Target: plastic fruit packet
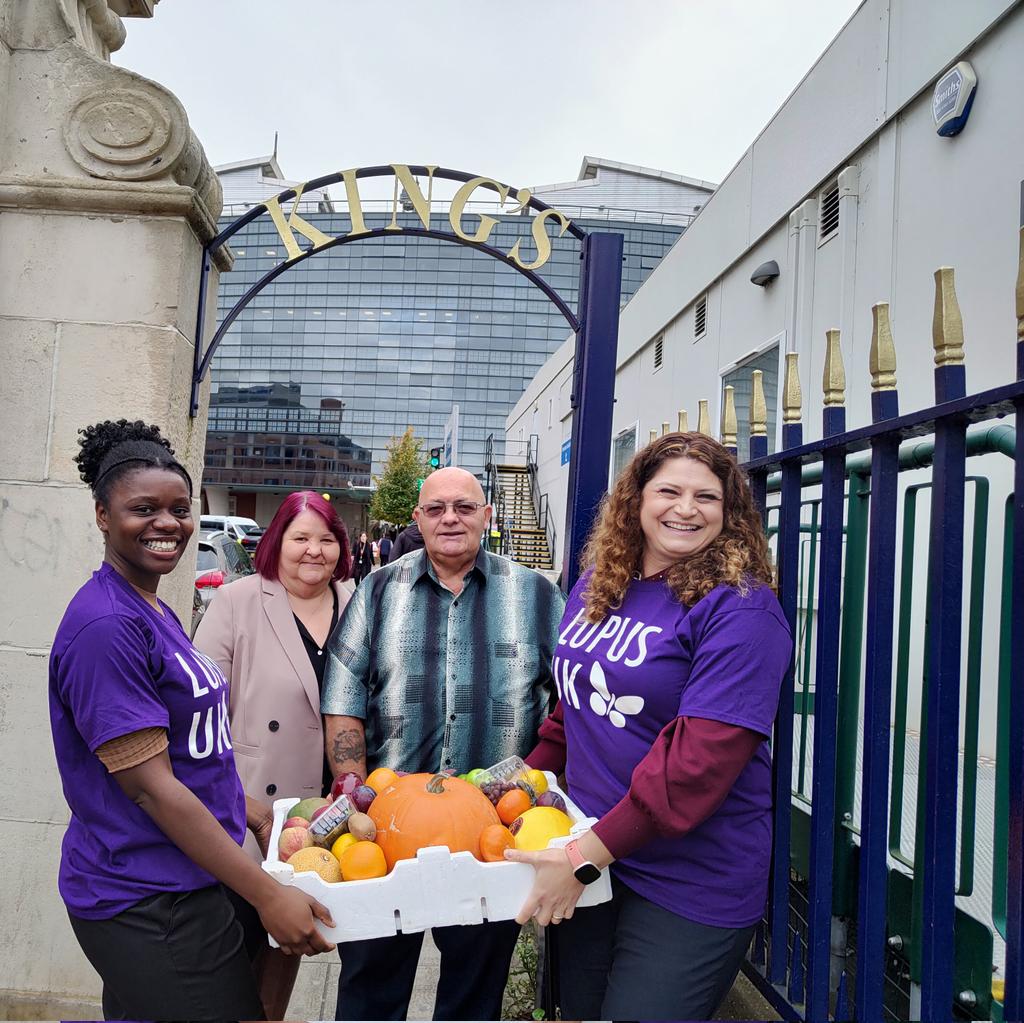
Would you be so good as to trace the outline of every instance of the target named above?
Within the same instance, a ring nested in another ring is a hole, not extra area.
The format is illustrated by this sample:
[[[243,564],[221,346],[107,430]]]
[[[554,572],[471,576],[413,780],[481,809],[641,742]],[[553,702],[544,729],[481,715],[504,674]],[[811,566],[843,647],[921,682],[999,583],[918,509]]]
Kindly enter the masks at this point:
[[[349,818],[356,809],[348,796],[341,794],[331,804],[310,823],[309,834],[315,846],[329,849],[338,838],[347,830]]]
[[[522,759],[516,755],[505,759],[485,769],[488,780],[507,782],[514,784],[524,779],[528,769]]]

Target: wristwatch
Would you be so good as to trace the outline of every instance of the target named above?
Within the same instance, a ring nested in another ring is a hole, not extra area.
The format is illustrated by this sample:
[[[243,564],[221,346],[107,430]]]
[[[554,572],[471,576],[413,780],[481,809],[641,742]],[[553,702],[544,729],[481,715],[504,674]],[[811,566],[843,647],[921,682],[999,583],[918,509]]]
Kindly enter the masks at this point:
[[[593,863],[585,859],[578,847],[578,840],[574,840],[565,845],[564,849],[577,880],[585,886],[598,880],[601,875],[600,869]]]

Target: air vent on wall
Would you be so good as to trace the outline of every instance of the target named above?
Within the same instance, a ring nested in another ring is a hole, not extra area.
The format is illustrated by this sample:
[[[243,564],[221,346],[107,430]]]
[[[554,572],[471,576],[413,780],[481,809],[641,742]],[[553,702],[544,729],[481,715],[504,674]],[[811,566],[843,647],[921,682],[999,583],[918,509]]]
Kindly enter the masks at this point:
[[[839,226],[839,188],[837,182],[833,182],[819,193],[819,241],[824,241],[837,233]]]
[[[700,298],[696,304],[694,312],[694,338],[697,339],[704,335],[706,329],[707,307],[707,295]]]
[[[663,335],[656,339],[654,347],[654,369],[657,370],[662,366],[663,358]]]

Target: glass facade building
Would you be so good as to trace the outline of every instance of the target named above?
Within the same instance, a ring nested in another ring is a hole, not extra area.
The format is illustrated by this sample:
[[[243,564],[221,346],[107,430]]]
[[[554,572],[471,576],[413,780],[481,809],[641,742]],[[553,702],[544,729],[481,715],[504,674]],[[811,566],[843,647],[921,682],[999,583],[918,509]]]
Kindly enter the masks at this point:
[[[366,501],[373,476],[382,470],[388,442],[411,427],[425,449],[442,443],[445,423],[455,404],[459,409],[458,464],[481,474],[487,435],[503,436],[505,418],[539,368],[572,331],[556,306],[513,267],[469,246],[398,233],[391,237],[360,239],[323,249],[284,272],[248,304],[225,335],[211,364],[211,389],[204,488],[229,489],[232,508],[254,510],[254,500],[240,495],[311,487]],[[679,217],[610,219],[606,211],[564,210],[585,231],[620,231],[625,239],[621,301],[628,300],[680,235],[683,222]],[[221,277],[218,299],[220,320],[254,283],[286,257],[284,245],[269,216],[262,214],[231,238],[235,269]],[[568,233],[552,240],[552,256],[538,272],[575,311],[580,263],[580,242]],[[505,253],[521,238],[526,258],[533,252],[526,216],[499,216],[487,243]],[[347,212],[321,212],[312,206],[300,216],[328,236],[344,236],[352,227]],[[370,230],[390,224],[391,212],[364,212]],[[431,228],[451,233],[446,211],[432,215]],[[398,224],[423,227],[416,213],[399,212]],[[227,207],[220,226],[225,227],[245,210]],[[476,229],[471,210],[466,212],[466,230]]]

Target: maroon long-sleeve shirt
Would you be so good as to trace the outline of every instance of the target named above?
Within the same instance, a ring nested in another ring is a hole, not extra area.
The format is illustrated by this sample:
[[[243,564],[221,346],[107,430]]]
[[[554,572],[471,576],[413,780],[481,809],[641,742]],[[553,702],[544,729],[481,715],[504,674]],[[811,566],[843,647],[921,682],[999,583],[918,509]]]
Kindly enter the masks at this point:
[[[716,811],[765,737],[750,729],[696,717],[677,717],[662,730],[651,749],[633,770],[630,787],[622,798],[592,829],[616,859],[622,859],[657,836],[680,836],[694,829]],[[566,745],[561,700],[541,726],[538,744],[525,760],[530,767],[560,773],[566,764]]]

